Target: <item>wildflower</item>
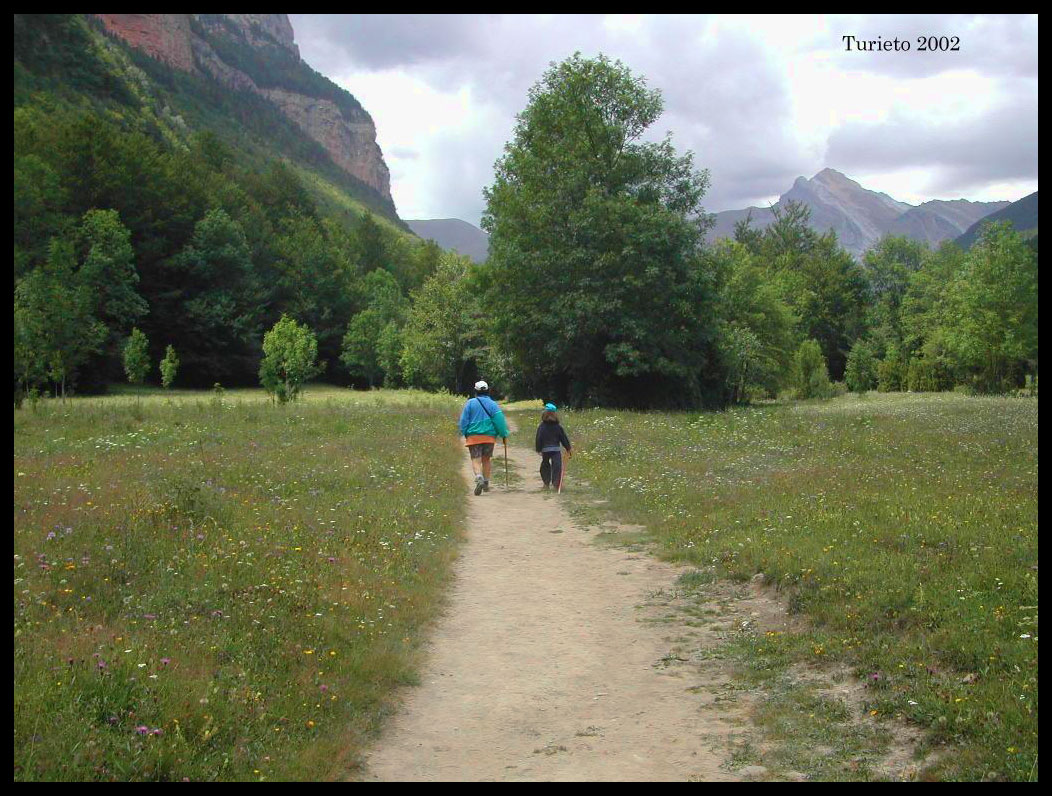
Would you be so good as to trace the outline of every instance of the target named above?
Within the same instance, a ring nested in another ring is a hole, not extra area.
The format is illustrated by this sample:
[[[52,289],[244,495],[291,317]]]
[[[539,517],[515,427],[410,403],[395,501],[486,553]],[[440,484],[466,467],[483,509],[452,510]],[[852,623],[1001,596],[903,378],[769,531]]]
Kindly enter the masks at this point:
[[[149,732],[149,728],[144,725],[140,725],[135,728],[135,733],[139,735],[145,735]]]
[[[171,659],[166,657],[161,659],[161,661],[160,661],[162,665],[166,666],[170,663]]]

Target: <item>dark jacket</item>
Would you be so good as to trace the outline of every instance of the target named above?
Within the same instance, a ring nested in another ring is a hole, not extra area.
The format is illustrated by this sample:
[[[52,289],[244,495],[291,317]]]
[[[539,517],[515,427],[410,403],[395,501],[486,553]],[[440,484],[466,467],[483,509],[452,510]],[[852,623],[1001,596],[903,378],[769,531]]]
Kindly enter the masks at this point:
[[[557,447],[560,443],[565,447],[567,451],[571,450],[571,446],[567,436],[560,423],[550,422],[541,422],[537,430],[535,444],[535,448],[536,452],[540,452],[545,448]]]

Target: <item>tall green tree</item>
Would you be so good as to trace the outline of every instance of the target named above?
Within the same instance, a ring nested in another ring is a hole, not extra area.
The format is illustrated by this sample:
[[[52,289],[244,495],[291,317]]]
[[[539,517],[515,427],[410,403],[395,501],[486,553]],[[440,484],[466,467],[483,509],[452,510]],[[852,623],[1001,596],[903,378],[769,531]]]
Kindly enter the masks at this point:
[[[869,338],[876,342],[874,354],[881,358],[889,346],[903,347],[902,306],[912,275],[919,271],[929,251],[925,244],[905,237],[885,236],[863,256],[863,267],[868,280],[869,303],[866,320]]]
[[[1027,366],[1036,370],[1038,350],[1038,281],[1037,254],[1007,222],[987,224],[983,229],[978,242],[969,251],[951,289],[956,317],[946,336],[947,344],[958,360],[971,373],[976,388],[983,392],[1000,392],[1019,386]]]
[[[953,382],[960,376],[958,363],[949,344],[957,314],[950,288],[963,266],[965,253],[955,243],[947,241],[925,255],[919,269],[911,275],[901,304],[900,319],[903,336],[903,349],[912,356],[919,356],[934,366],[944,377],[947,382]]]
[[[442,255],[438,269],[415,295],[403,336],[403,350],[400,362],[407,382],[412,385],[431,388],[445,388],[458,393],[467,389],[466,374],[474,364],[483,336],[479,323],[479,301],[467,277],[471,266],[469,259],[452,253]]]
[[[368,273],[361,282],[366,303],[366,308],[353,316],[349,322],[342,343],[341,359],[353,378],[363,380],[370,388],[383,382],[389,372],[392,381],[396,379],[396,360],[392,358],[390,348],[392,331],[386,331],[388,326],[393,324],[396,329],[403,325],[408,304],[395,277],[386,270],[377,269]]]
[[[20,279],[15,288],[14,305],[16,336],[16,357],[27,380],[42,374],[56,384],[64,398],[69,384],[76,378],[78,371],[91,354],[101,350],[108,330],[94,314],[95,297],[91,288],[79,277],[73,241],[56,236],[51,242],[47,261]]]
[[[166,321],[163,329],[153,325],[153,333],[178,341],[192,382],[202,385],[218,381],[235,382],[256,367],[259,355],[259,340],[263,327],[263,313],[268,293],[253,268],[246,236],[240,225],[222,209],[213,208],[195,226],[193,236],[181,252],[169,261],[163,275],[165,290],[157,292],[156,312]]]
[[[83,257],[80,267],[80,279],[94,294],[96,315],[109,328],[113,339],[119,339],[137,321],[148,313],[148,304],[137,291],[139,276],[136,270],[130,230],[122,223],[119,214],[114,210],[90,210],[83,215],[78,234],[78,241]]]
[[[327,361],[340,357],[342,338],[349,320],[359,305],[358,289],[359,269],[352,250],[339,246],[339,234],[332,224],[321,223],[310,216],[296,214],[282,220],[278,234],[272,244],[277,255],[276,268],[280,276],[278,282],[278,302],[283,310],[311,328],[317,337],[320,356]]]
[[[737,401],[746,399],[751,391],[762,391],[775,396],[787,383],[796,346],[795,317],[749,247],[737,241],[721,241],[707,253],[720,280],[718,311],[724,325],[720,337],[728,381],[733,393],[731,399]]]
[[[818,342],[826,359],[829,373],[834,379],[842,378],[848,353],[853,343],[864,332],[867,284],[865,274],[849,253],[840,247],[834,233],[819,234],[810,228],[810,209],[802,203],[791,200],[773,208],[776,219],[759,235],[746,238],[784,300],[796,316],[798,339],[812,339]]]
[[[707,172],[694,170],[692,154],[677,155],[668,139],[655,143],[642,142],[642,136],[662,113],[661,95],[621,64],[601,56],[590,60],[578,54],[550,68],[529,92],[529,104],[519,115],[513,138],[495,167],[495,182],[485,192],[487,207],[481,224],[489,233],[496,288],[488,300],[496,333],[529,388],[564,402],[624,405],[688,405],[723,398],[723,380],[718,370],[717,329],[708,312],[713,298],[712,279],[701,269],[698,254],[708,220],[699,207],[708,183]]]

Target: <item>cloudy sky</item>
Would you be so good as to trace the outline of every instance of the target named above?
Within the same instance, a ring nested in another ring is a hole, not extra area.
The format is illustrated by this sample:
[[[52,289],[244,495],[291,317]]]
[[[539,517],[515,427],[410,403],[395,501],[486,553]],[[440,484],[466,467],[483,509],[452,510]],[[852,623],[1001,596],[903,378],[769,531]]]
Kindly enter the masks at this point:
[[[703,206],[710,212],[771,203],[801,175],[809,177],[826,167],[836,168],[865,186],[915,204],[931,199],[1017,200],[1037,189],[1037,15],[739,16],[645,16],[289,15],[303,60],[355,95],[374,119],[392,181],[392,194],[402,219],[457,217],[477,225],[484,208],[483,194],[529,92],[551,63],[578,52],[617,59],[663,94],[665,111],[647,136],[657,140],[670,131],[676,149],[694,151],[696,165],[710,170],[711,184]],[[846,51],[844,35],[860,40],[909,41],[910,51]],[[959,52],[919,52],[917,38],[921,37],[958,37]]]

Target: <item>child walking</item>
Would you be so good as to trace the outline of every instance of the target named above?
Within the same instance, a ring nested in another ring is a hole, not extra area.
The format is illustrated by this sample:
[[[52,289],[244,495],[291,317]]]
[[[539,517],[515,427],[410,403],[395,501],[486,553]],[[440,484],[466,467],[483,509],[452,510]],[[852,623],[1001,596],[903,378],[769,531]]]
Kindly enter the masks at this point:
[[[543,456],[540,468],[540,474],[546,491],[553,487],[557,489],[561,486],[563,471],[561,445],[566,448],[568,458],[572,457],[571,444],[559,421],[556,411],[557,407],[551,403],[546,403],[542,415],[541,422],[537,430],[534,449]]]

